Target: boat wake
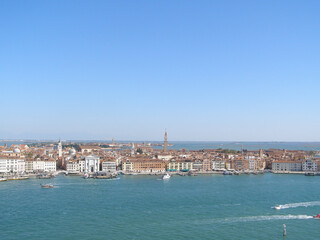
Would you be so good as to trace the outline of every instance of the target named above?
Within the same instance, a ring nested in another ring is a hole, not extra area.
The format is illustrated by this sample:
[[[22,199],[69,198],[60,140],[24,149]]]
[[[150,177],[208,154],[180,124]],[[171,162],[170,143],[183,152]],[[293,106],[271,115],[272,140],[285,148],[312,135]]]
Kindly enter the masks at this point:
[[[113,181],[120,180],[120,177],[115,177],[117,178],[106,179],[109,181]]]
[[[312,219],[313,217],[314,216],[302,215],[271,215],[269,216],[252,216],[244,217],[228,218],[223,220],[222,222],[225,223],[248,222],[257,221],[261,221],[280,220],[299,220]]]
[[[292,203],[282,205],[278,205],[272,208],[281,209],[285,209],[292,208],[303,207],[316,206],[320,206],[320,201],[316,201],[312,202],[308,202]]]

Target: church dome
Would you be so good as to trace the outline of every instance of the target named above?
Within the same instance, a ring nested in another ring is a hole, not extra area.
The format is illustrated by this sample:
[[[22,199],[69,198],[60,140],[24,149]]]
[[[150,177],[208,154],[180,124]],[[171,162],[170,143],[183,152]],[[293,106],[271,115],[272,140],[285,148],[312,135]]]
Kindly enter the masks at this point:
[[[19,148],[16,148],[12,151],[15,153],[20,153],[21,152]]]
[[[73,148],[69,150],[69,155],[75,155],[76,154],[76,150]]]

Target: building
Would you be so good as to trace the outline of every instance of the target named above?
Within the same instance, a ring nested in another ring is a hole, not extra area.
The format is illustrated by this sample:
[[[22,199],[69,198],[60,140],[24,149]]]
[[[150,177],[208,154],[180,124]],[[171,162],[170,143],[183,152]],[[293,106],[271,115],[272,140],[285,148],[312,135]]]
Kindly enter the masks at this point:
[[[193,162],[189,161],[175,161],[173,160],[167,163],[167,170],[170,171],[188,171],[193,170]]]
[[[58,147],[58,157],[62,157],[62,145],[61,140],[59,140],[58,145],[57,149]]]
[[[217,160],[213,160],[212,163],[212,170],[218,171],[222,171],[226,170],[226,162],[224,160],[220,159],[215,159]]]
[[[318,170],[318,166],[317,162],[313,161],[310,159],[307,160],[303,162],[302,163],[302,171],[309,172],[316,172]]]
[[[172,159],[174,157],[172,155],[168,154],[160,154],[158,155],[157,156],[157,157],[159,160],[168,161]]]
[[[212,170],[212,164],[211,160],[207,159],[204,159],[202,163],[203,167],[202,166],[203,170],[204,171],[208,171]]]
[[[0,173],[20,173],[20,174],[25,172],[25,161],[23,158],[9,157],[5,156],[0,158]]]
[[[302,171],[302,166],[301,162],[292,161],[288,161],[278,160],[273,162],[272,163],[272,170],[275,171]]]
[[[66,165],[66,170],[67,172],[72,174],[73,173],[80,173],[80,165],[78,160],[69,160]]]
[[[25,168],[27,173],[38,172],[55,172],[56,170],[56,161],[53,159],[46,160],[42,160],[38,159],[39,160],[30,160],[26,161]]]
[[[81,154],[87,153],[91,154],[92,153],[97,152],[102,149],[100,148],[102,147],[90,145],[83,145],[79,147],[80,149]]]
[[[132,162],[128,160],[127,161],[122,163],[122,170],[125,172],[133,172],[134,169],[133,162]]]
[[[135,154],[135,147],[134,143],[132,143],[131,150],[131,156],[134,156]]]
[[[202,171],[203,169],[203,162],[199,160],[195,160],[197,161],[193,162],[193,169],[197,171]]]
[[[231,167],[230,165],[231,169],[232,169],[240,171],[244,170],[248,170],[249,168],[249,160],[246,159],[241,157],[238,157],[230,161]]]
[[[255,159],[250,158],[248,159],[249,169],[250,171],[254,171],[256,168]]]
[[[11,157],[15,157],[20,158],[21,156],[21,152],[19,148],[15,148],[15,149],[11,151],[12,150],[6,150],[1,152],[1,155],[4,156]]]
[[[167,152],[168,150],[168,143],[167,136],[167,132],[165,129],[164,143],[164,152]]]
[[[105,172],[116,172],[117,169],[116,168],[117,166],[116,161],[105,161],[103,162],[102,163],[102,171]]]
[[[94,155],[88,155],[90,156],[85,156],[84,161],[84,172],[89,173],[95,173],[99,171],[100,159],[100,158]]]
[[[151,160],[141,160],[133,161],[133,170],[136,172],[165,172],[166,168],[166,165],[164,161],[160,160],[153,160],[149,159]]]

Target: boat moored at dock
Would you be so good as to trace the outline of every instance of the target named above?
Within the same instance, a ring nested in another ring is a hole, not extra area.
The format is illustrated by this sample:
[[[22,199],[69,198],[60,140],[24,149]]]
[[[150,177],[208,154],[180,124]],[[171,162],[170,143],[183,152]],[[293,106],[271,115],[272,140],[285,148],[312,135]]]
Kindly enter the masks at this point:
[[[232,175],[234,174],[230,171],[227,171],[227,170],[223,172],[223,175]]]
[[[7,180],[26,180],[30,178],[26,176],[15,176],[13,177],[8,177]]]

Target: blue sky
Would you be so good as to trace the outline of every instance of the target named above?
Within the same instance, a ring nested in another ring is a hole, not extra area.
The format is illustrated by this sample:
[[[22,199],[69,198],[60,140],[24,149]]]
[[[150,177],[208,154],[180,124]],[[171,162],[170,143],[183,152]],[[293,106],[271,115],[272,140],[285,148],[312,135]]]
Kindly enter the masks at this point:
[[[42,1],[0,1],[0,79],[1,95],[0,138],[100,139],[139,140],[161,140],[167,127],[169,140],[212,141],[320,141],[320,113],[319,109],[320,69],[320,1],[111,1]]]

